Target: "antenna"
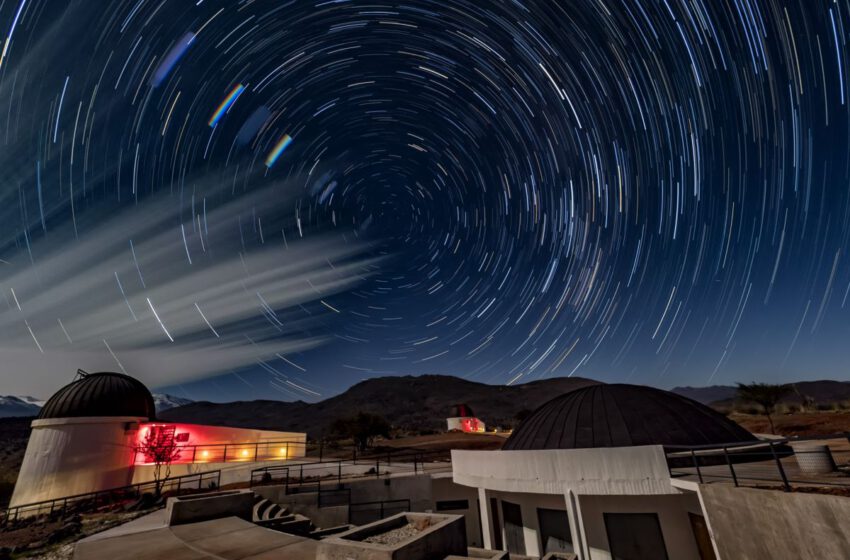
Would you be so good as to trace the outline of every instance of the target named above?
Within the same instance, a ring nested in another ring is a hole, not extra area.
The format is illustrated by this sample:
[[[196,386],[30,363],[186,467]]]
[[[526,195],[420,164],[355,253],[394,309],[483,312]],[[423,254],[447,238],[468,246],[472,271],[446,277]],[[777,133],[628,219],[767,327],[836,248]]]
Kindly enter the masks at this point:
[[[82,379],[90,375],[89,373],[82,369],[78,369],[76,373],[75,378],[74,380],[81,379]]]

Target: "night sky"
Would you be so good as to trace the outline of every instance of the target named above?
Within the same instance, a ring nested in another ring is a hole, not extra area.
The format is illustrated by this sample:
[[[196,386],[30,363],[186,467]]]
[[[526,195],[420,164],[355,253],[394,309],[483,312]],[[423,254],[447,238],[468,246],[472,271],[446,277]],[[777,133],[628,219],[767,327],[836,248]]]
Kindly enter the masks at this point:
[[[173,394],[199,399],[271,398],[316,400],[371,376],[430,373],[450,374],[488,383],[515,383],[567,375],[661,386],[846,378],[850,347],[850,79],[850,0],[408,0],[403,2],[154,0],[100,1],[0,0],[0,31],[4,44],[0,66],[0,335],[0,393],[46,395],[71,379],[76,368],[124,371]]]

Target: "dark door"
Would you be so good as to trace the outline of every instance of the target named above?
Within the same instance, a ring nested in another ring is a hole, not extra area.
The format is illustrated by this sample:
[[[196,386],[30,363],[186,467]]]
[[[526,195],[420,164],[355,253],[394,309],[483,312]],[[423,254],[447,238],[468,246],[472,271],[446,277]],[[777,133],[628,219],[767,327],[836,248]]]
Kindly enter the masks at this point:
[[[573,552],[568,515],[566,511],[542,508],[538,508],[537,513],[538,513],[539,527],[543,554],[551,552]]]
[[[706,522],[704,516],[688,512],[690,521],[701,560],[716,560],[716,557]]]
[[[499,515],[498,502],[497,498],[490,498],[490,505],[492,521],[492,529],[493,545],[495,550],[503,550],[502,529]]]
[[[502,510],[504,521],[506,543],[508,552],[514,554],[520,554],[524,555],[526,553],[523,529],[521,510],[519,505],[504,501],[502,501]]]
[[[604,513],[604,517],[612,560],[667,560],[668,558],[659,519],[656,513]]]

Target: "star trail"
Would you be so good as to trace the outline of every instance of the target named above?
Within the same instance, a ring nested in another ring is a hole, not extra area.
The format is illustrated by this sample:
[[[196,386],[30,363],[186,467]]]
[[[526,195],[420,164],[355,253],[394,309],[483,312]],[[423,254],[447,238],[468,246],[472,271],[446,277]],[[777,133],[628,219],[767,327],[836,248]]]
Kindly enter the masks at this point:
[[[72,356],[199,396],[221,399],[233,394],[313,399],[372,375],[442,373],[500,384],[571,375],[665,386],[845,376],[850,332],[850,118],[847,77],[850,0],[412,0],[403,2],[150,0],[123,2],[0,0],[0,144],[2,343],[15,358],[3,361],[5,377],[42,366],[45,388],[62,384],[47,371]],[[146,378],[151,363],[168,370]]]

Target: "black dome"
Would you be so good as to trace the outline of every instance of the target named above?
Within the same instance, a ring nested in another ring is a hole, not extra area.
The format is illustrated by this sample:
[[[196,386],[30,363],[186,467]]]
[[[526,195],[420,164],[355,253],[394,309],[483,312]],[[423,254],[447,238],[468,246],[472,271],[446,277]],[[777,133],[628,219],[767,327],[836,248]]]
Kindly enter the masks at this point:
[[[38,417],[40,419],[79,417],[142,417],[150,419],[155,418],[155,407],[153,398],[149,390],[140,381],[123,374],[106,372],[89,374],[80,372],[80,378],[65,386],[55,393],[42,408]]]
[[[452,406],[451,413],[452,417],[473,417],[475,416],[472,410],[468,405],[464,404],[457,404]]]
[[[507,440],[502,449],[511,450],[572,449],[579,448],[622,447],[646,445],[708,445],[757,440],[752,434],[721,414],[695,401],[673,393],[649,387],[623,384],[601,384],[576,389],[549,401],[532,413]]]

